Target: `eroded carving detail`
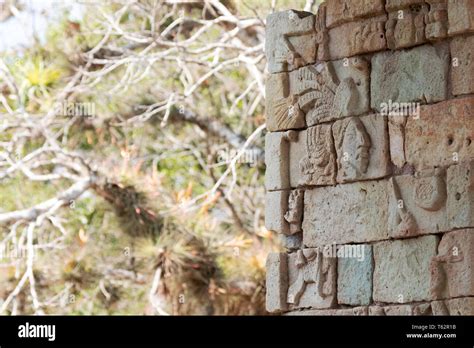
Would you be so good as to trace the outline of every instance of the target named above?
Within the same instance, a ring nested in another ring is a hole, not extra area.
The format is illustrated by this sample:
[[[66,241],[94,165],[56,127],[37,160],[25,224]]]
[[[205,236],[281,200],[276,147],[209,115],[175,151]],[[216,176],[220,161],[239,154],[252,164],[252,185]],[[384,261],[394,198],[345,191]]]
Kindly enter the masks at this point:
[[[300,305],[300,300],[306,289],[309,284],[315,284],[317,287],[317,295],[323,300],[328,297],[334,295],[335,286],[334,281],[335,272],[334,259],[326,258],[319,249],[304,249],[302,250],[298,250],[294,262],[294,266],[296,269],[297,275],[295,280],[291,282],[288,289],[287,302],[296,306]]]
[[[321,14],[316,17],[312,14],[308,12],[296,11],[292,10],[274,13],[268,16],[267,20],[266,43],[266,54],[268,61],[268,68],[271,73],[296,70],[301,67],[315,62],[318,56],[325,57],[324,48],[326,43],[325,38],[325,26],[324,5],[321,8]]]
[[[418,206],[428,211],[435,211],[441,209],[445,204],[447,198],[446,185],[444,178],[444,173],[440,168],[436,168],[433,174],[430,170],[428,173],[418,173],[414,176],[417,178],[414,194],[414,200],[417,205]]]
[[[361,24],[363,25],[358,26],[352,35],[349,43],[350,51],[353,54],[368,52],[380,49],[384,47],[386,43],[385,37],[384,22],[380,21],[370,21],[372,22]]]
[[[428,12],[425,16],[425,35],[427,39],[431,40],[435,40],[444,38],[447,36],[448,26],[448,20],[447,5],[446,0],[426,0],[430,7]]]
[[[393,237],[408,237],[413,235],[417,233],[418,228],[416,220],[413,216],[407,209],[400,192],[400,189],[394,177],[390,178],[390,183],[392,190],[393,196],[397,204],[395,216],[395,219],[392,223],[394,226],[391,233]]]
[[[302,189],[298,189],[291,191],[288,201],[288,209],[284,216],[285,220],[289,223],[289,234],[292,235],[301,232],[301,227],[303,216],[304,192]]]
[[[425,33],[424,18],[428,11],[427,6],[423,4],[416,5],[411,5],[409,8],[389,13],[389,18],[386,24],[386,35],[388,48],[392,49],[396,49],[408,47],[424,43],[425,41]]]
[[[337,151],[338,155],[338,177],[343,181],[353,181],[362,177],[367,171],[369,164],[370,157],[369,154],[371,146],[371,140],[363,124],[359,118],[351,118],[346,121],[341,122],[339,127],[333,127]]]

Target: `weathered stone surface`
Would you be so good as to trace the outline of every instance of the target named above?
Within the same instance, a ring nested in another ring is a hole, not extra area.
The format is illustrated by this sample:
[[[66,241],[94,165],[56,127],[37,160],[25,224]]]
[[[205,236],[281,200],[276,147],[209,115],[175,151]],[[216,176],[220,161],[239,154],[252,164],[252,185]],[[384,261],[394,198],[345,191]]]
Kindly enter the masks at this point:
[[[431,303],[421,303],[419,304],[393,305],[389,306],[369,306],[369,315],[374,316],[402,316],[425,315],[432,315]]]
[[[433,311],[433,315],[457,315],[470,316],[474,315],[474,297],[468,297],[464,298],[458,298],[449,300],[441,301],[433,301],[431,304]]]
[[[334,243],[338,244],[359,243],[388,239],[388,194],[386,181],[366,181],[329,187],[321,187],[305,191],[305,200],[303,222],[303,242],[305,246],[313,247],[322,246]]]
[[[405,303],[428,300],[430,299],[430,274],[429,270],[432,257],[436,255],[438,241],[438,237],[431,235],[417,238],[392,241],[387,241],[374,244],[374,258],[375,262],[373,299],[377,302],[396,303]]]
[[[425,16],[425,35],[428,40],[438,40],[447,37],[448,27],[447,0],[426,0],[426,2],[429,6],[429,12]]]
[[[288,189],[290,188],[289,167],[289,155],[290,147],[289,142],[296,141],[298,136],[297,131],[289,131],[283,132],[267,133],[265,139],[265,162],[266,166],[265,183],[266,190],[277,190]]]
[[[438,254],[432,258],[430,267],[431,275],[431,293],[432,299],[444,299],[456,297],[474,296],[474,229],[468,229],[464,230],[459,230],[444,234],[438,247]]]
[[[474,49],[474,35],[467,37],[455,37],[451,43],[451,50],[452,66],[451,71],[452,91],[454,95],[458,95],[474,93],[474,59],[473,55]]]
[[[407,118],[404,116],[389,116],[388,119],[388,128],[389,138],[390,156],[391,160],[394,165],[400,168],[404,166],[406,162],[405,153],[405,127]]]
[[[385,52],[374,55],[372,59],[371,84],[371,107],[379,111],[388,103],[393,102],[403,103],[416,102],[430,103],[445,100],[447,96],[447,86],[449,59],[449,54],[447,46],[443,44],[436,47],[428,45],[417,47],[407,51]]]
[[[280,241],[283,247],[289,251],[293,251],[302,247],[302,232],[301,232],[291,235],[280,235]]]
[[[428,12],[428,6],[422,3],[415,6],[416,5],[400,10],[390,12],[385,26],[386,32],[387,47],[391,49],[397,49],[410,47],[422,44],[426,42],[424,20],[425,16]]]
[[[453,35],[470,32],[474,32],[474,2],[471,0],[448,0],[448,13],[449,29],[448,31],[449,35]]]
[[[266,265],[267,274],[266,275],[266,309],[270,312],[277,312],[286,310],[287,306],[286,298],[288,286],[288,266],[287,255],[284,253],[270,253],[267,258]]]
[[[290,94],[290,86],[288,73],[278,73],[270,75],[266,82],[266,120],[267,128],[270,132],[281,130],[285,130],[303,128],[305,127],[305,120],[303,111],[299,107],[297,94]]]
[[[307,129],[298,133],[298,141],[291,144],[290,149],[290,185],[293,187],[308,185],[330,185],[335,184],[336,167],[334,147],[330,125],[318,125]]]
[[[368,315],[368,307],[364,306],[349,308],[337,309],[331,309],[309,310],[303,310],[285,313],[284,315],[293,316],[364,316]]]
[[[356,22],[347,23],[329,30],[329,55],[331,60],[333,60],[386,49],[385,26],[387,19],[387,15],[383,15],[374,17]]]
[[[405,154],[408,163],[414,166],[418,170],[438,166],[447,166],[472,159],[474,159],[474,154],[472,140],[474,137],[474,98],[461,98],[427,106],[420,107],[420,117],[417,119],[408,117],[405,132]]]
[[[344,117],[359,115],[369,111],[369,71],[368,62],[361,58],[353,58],[345,60],[325,63],[304,67],[289,73],[289,96],[283,103],[275,104],[277,111],[272,112],[284,120],[290,109],[291,115],[299,117],[300,113],[305,114],[306,124],[310,126]]]
[[[284,220],[284,215],[288,208],[288,204],[289,190],[282,190],[280,191],[270,191],[266,193],[265,202],[265,226],[267,230],[272,231],[278,233],[289,234],[289,225],[285,219]]]
[[[447,174],[448,199],[447,203],[448,217],[449,224],[452,229],[457,228],[474,227],[474,161],[452,166],[448,169]]]
[[[387,11],[392,11],[401,9],[408,8],[411,6],[416,6],[424,2],[422,1],[424,0],[387,0],[386,3],[385,7]]]
[[[384,4],[382,0],[333,0],[327,2],[327,12],[326,23],[328,28],[332,28],[341,24],[360,19],[384,14]]]
[[[315,18],[312,13],[306,12],[289,10],[270,14],[267,18],[266,27],[266,54],[269,72],[273,73],[293,70],[305,65],[315,63],[317,52],[315,26]]]
[[[415,176],[409,175],[398,176],[391,178],[389,187],[391,191],[389,210],[389,232],[391,237],[396,238],[402,238],[415,236],[425,234],[441,232],[450,230],[447,217],[447,199],[446,176],[444,171],[440,169],[430,169],[415,174]]]
[[[311,307],[314,308],[330,308],[335,303],[336,295],[336,266],[337,268],[336,258],[332,257],[325,257],[320,249],[303,249],[288,255],[288,274],[289,284],[287,296],[287,302],[290,306],[290,309]]]
[[[370,116],[348,118],[338,121],[333,124],[333,134],[337,156],[337,182],[342,183],[360,180],[381,178],[389,174],[389,149],[387,129],[387,119],[379,115],[368,115]]]
[[[370,304],[372,295],[372,280],[373,266],[372,247],[369,245],[359,245],[363,251],[363,258],[349,257],[338,257],[338,265],[337,298],[339,304],[356,305],[366,305]]]

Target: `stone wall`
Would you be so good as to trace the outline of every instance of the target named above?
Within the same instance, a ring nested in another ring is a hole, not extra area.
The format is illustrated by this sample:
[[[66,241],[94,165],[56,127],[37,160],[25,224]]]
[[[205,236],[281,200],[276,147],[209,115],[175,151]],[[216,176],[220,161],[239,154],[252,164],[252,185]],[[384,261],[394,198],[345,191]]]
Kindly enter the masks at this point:
[[[266,47],[269,75],[266,85],[266,112],[268,132],[266,136],[266,228],[281,235],[286,252],[269,254],[267,261],[267,308],[269,312],[316,315],[474,315],[474,143],[474,0],[328,0],[319,7],[317,14],[295,11],[273,13],[267,17]]]

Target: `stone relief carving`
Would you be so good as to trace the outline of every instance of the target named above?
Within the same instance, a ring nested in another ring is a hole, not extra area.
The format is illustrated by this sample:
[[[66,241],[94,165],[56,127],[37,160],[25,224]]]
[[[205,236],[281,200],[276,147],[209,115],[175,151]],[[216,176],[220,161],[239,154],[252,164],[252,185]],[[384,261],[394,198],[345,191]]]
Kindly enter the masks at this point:
[[[333,303],[335,293],[336,259],[325,257],[319,249],[303,249],[298,251],[294,254],[290,255],[288,268],[290,272],[287,302],[297,307],[303,307],[312,306],[316,308],[323,308],[328,307]],[[310,286],[314,288],[309,291],[309,296],[303,299],[304,295]]]
[[[380,15],[382,16],[373,17],[356,22],[347,23],[329,30],[329,55],[332,60],[339,59],[345,57],[350,57],[361,54],[382,50],[386,48],[385,27],[385,23],[387,20],[387,15]]]
[[[384,13],[384,2],[380,0],[332,0],[327,3],[328,8],[327,15],[327,25],[330,29],[339,25],[356,19],[379,15]]]
[[[447,36],[448,26],[448,20],[447,5],[446,0],[425,0],[429,5],[429,12],[425,16],[425,35],[428,40],[433,40],[442,39]]]
[[[316,33],[315,17],[312,13],[306,12],[290,10],[271,14],[267,17],[266,38],[266,54],[268,62],[268,69],[270,73],[290,71],[315,62],[318,54],[317,41],[321,42],[321,47],[324,47],[324,36]],[[321,23],[317,23],[318,31]],[[321,17],[317,19],[321,22]],[[324,56],[322,52],[319,55]]]
[[[440,209],[445,205],[447,197],[446,182],[445,184],[444,178],[443,171],[438,168],[434,170],[433,176],[421,177],[418,173],[414,176],[420,179],[416,180],[416,185],[414,191],[414,200],[417,206],[424,209],[428,211],[436,211]]]
[[[346,121],[341,121],[334,128],[336,143],[335,145],[338,150],[338,177],[343,181],[353,181],[364,176],[367,171],[369,165],[370,157],[371,140],[366,130],[364,125],[359,118],[350,118]]]
[[[418,228],[416,221],[412,214],[408,211],[406,207],[400,192],[400,189],[394,177],[389,179],[392,190],[393,196],[397,204],[397,208],[395,214],[395,219],[392,223],[393,228],[391,235],[394,237],[407,237],[411,236],[415,234]]]
[[[369,70],[367,61],[361,58],[352,58],[346,60],[331,62],[305,67],[290,73],[290,93],[297,96],[298,108],[305,113],[306,125],[311,126],[339,118],[361,114],[369,110]]]
[[[430,266],[431,279],[430,286],[431,295],[433,299],[442,299],[456,297],[470,296],[474,295],[474,277],[473,258],[472,254],[474,250],[474,230],[458,230],[444,235],[438,247],[438,254],[432,258]]]
[[[292,235],[301,232],[301,227],[303,216],[304,192],[304,190],[298,189],[291,191],[288,200],[288,209],[284,216],[285,220],[289,223],[289,234]]]
[[[422,4],[415,5],[412,5],[408,8],[398,11],[390,12],[388,21],[386,23],[386,36],[388,49],[399,49],[417,45],[425,42],[425,33],[424,18],[428,11],[427,5]]]
[[[306,130],[305,156],[299,161],[299,168],[302,175],[300,182],[301,185],[318,185],[333,184],[335,175],[335,156],[333,147],[333,143],[330,126],[324,125],[318,125],[320,126],[311,127]]]
[[[446,175],[445,171],[439,168],[420,171],[413,176],[407,175],[390,178],[390,184],[393,195],[391,205],[390,233],[392,237],[408,237],[431,232],[436,232],[445,231],[448,227],[446,203],[447,199]]]
[[[280,73],[270,75],[266,83],[266,117],[268,130],[272,132],[282,130],[303,128],[305,125],[304,113],[300,108],[298,102],[298,96],[294,94],[290,94],[290,86],[288,73]]]

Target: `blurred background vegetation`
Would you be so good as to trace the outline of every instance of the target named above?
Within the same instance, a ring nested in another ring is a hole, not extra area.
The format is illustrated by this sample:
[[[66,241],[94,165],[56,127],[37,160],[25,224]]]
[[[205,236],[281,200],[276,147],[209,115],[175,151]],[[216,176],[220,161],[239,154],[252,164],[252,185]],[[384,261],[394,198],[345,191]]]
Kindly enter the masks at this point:
[[[4,314],[193,314],[242,315],[265,314],[265,259],[268,252],[280,248],[278,238],[264,229],[264,165],[262,160],[264,132],[257,130],[264,122],[264,22],[267,14],[275,10],[313,6],[313,2],[276,0],[168,1],[163,0],[79,1],[52,1],[39,15],[54,13],[43,33],[34,33],[31,43],[22,47],[6,47],[1,53],[0,88],[2,96],[0,107],[0,153],[4,154],[0,167],[0,214],[30,208],[57,196],[80,178],[60,174],[65,171],[57,157],[41,158],[28,169],[42,178],[25,175],[25,171],[8,170],[44,145],[48,137],[37,125],[47,129],[63,150],[80,158],[94,180],[83,193],[35,225],[32,240],[35,256],[29,285],[19,284],[28,265],[26,253],[29,221],[21,219],[0,223],[1,254],[0,261],[0,306]],[[31,2],[7,1],[0,8],[0,27],[31,8]],[[59,105],[93,105],[93,115],[77,114],[77,107],[67,114],[50,111]],[[254,139],[246,145],[250,160],[239,160],[231,171],[229,161],[254,133]],[[17,120],[28,121],[30,126],[13,126]],[[81,6],[79,16],[72,4]]]

